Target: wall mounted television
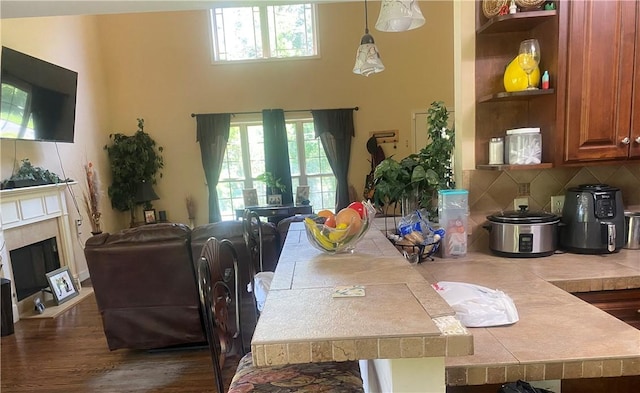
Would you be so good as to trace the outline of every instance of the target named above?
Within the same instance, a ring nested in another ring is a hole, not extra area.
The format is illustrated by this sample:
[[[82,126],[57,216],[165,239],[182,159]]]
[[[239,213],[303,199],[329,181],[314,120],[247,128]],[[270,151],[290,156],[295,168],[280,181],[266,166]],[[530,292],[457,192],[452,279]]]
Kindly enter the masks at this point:
[[[74,143],[74,136],[75,116],[78,73],[9,48],[2,46],[1,65],[0,124],[0,138]]]

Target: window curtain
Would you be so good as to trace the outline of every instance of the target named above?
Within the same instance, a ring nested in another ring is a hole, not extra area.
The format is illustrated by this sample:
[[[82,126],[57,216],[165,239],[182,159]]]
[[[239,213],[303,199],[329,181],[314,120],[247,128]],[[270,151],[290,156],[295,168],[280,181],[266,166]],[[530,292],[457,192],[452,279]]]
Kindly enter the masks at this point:
[[[350,154],[351,140],[354,135],[353,113],[353,109],[332,109],[330,110],[312,110],[316,137],[319,136],[328,160],[337,181],[336,192],[336,211],[348,206],[350,202],[349,193],[349,187],[347,178],[350,158]]]
[[[282,109],[262,110],[264,139],[265,165],[265,170],[273,174],[275,179],[280,178],[281,182],[285,185],[286,189],[282,194],[282,204],[293,204],[293,194],[290,165],[289,161],[288,144],[284,113]]]
[[[209,223],[217,222],[221,220],[221,215],[218,203],[218,197],[216,189],[221,171],[226,146],[229,138],[230,122],[231,115],[227,113],[221,114],[202,114],[196,115],[197,127],[197,141],[199,142],[203,167],[209,191]]]

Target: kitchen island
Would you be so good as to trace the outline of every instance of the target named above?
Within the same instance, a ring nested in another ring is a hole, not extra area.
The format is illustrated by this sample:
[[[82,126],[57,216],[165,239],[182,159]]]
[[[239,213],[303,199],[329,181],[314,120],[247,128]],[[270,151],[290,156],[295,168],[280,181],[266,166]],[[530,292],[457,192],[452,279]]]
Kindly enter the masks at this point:
[[[314,362],[360,360],[366,387],[372,392],[444,392],[446,388],[444,358],[473,354],[473,338],[454,316],[454,312],[433,289],[421,274],[402,257],[380,231],[372,229],[359,242],[354,253],[330,255],[318,251],[309,244],[303,223],[292,223],[287,236],[264,307],[252,338],[253,361],[257,366]]]
[[[603,255],[583,255],[559,253],[543,258],[504,258],[477,252],[458,259],[437,259],[415,266],[429,282],[446,281],[467,282],[501,290],[513,298],[519,313],[520,321],[510,326],[486,328],[468,328],[474,337],[474,355],[445,358],[448,386],[465,385],[496,384],[521,379],[532,381],[640,375],[640,331],[569,293],[640,288],[640,250],[622,250],[618,253]]]
[[[531,381],[630,376],[640,375],[640,331],[570,294],[572,292],[640,288],[640,251],[624,249],[619,253],[602,256],[559,254],[535,259],[501,258],[485,253],[469,253],[466,257],[455,259],[437,259],[416,265],[410,265],[378,231],[370,230],[353,255],[325,255],[309,246],[302,223],[294,223],[290,229],[269,295],[252,341],[254,360],[258,365],[308,362],[328,360],[375,359],[371,363],[389,361],[390,375],[413,383],[395,391],[442,391],[437,374],[443,372],[442,382],[451,387],[492,384],[523,379]],[[439,281],[456,281],[467,282],[502,290],[513,298],[521,319],[511,326],[467,329],[448,336],[436,322],[439,318],[451,318],[452,311],[427,284]],[[348,307],[331,310],[338,303],[330,297],[336,286],[362,284],[372,303],[355,313]],[[421,379],[428,372],[433,378]]]

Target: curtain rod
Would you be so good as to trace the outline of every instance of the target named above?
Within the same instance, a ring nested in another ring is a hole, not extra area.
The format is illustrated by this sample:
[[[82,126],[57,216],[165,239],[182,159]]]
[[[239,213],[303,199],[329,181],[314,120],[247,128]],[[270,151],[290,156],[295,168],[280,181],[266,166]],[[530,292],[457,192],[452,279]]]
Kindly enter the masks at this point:
[[[260,114],[263,112],[261,111],[255,111],[251,112],[237,112],[231,113],[232,115],[253,114]],[[288,112],[310,112],[314,110],[315,109],[300,109],[296,110],[284,110],[283,112],[287,113]],[[341,109],[350,109],[356,111],[360,110],[358,106],[350,108],[338,108]],[[197,114],[193,113],[192,112],[191,117],[195,117],[199,115],[208,115],[206,114]]]

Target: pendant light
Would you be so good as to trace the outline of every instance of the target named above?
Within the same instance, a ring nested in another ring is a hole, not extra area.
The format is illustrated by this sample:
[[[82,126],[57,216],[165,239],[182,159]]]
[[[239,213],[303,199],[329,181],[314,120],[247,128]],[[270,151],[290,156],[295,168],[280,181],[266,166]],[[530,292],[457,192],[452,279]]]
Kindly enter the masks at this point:
[[[385,68],[382,62],[376,45],[373,38],[369,33],[367,16],[367,0],[365,0],[365,34],[362,36],[361,41],[356,54],[355,65],[353,69],[353,73],[366,76],[383,71]]]
[[[383,0],[379,16],[375,26],[377,30],[387,32],[400,32],[414,29],[424,25],[425,19],[421,12],[417,0]]]

